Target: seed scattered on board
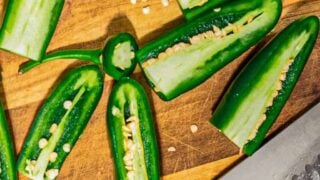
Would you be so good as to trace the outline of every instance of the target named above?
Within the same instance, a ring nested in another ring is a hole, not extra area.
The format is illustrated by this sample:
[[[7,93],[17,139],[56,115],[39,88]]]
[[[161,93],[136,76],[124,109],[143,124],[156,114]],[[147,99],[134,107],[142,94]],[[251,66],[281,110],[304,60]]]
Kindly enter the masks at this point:
[[[190,129],[192,133],[196,133],[198,130],[198,126],[194,124],[190,126]]]
[[[176,148],[172,146],[168,148],[168,152],[175,152],[176,150]]]

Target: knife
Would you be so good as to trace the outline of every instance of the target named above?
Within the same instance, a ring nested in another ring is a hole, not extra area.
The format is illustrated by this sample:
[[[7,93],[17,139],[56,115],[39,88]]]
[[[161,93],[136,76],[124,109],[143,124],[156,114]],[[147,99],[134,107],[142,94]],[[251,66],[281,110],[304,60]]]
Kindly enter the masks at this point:
[[[318,104],[312,108],[279,134],[272,139],[253,155],[245,160],[225,174],[221,179],[226,180],[294,180],[311,180],[320,179],[320,123],[320,104]]]

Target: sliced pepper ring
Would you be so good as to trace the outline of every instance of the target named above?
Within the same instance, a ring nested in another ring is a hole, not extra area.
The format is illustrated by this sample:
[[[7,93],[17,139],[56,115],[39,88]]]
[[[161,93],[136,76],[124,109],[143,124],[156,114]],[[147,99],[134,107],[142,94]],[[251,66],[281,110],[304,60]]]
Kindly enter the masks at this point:
[[[123,77],[128,77],[134,70],[136,66],[137,62],[135,57],[135,53],[138,49],[138,46],[136,42],[134,37],[131,34],[127,33],[121,33],[116,36],[110,39],[105,46],[102,52],[103,62],[103,66],[106,73],[111,76],[115,79],[118,80]]]

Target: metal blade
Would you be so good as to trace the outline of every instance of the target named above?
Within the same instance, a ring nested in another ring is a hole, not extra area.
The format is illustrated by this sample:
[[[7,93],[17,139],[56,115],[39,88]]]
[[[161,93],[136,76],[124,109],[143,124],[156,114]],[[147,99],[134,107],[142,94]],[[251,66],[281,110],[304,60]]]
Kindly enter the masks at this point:
[[[268,180],[301,179],[320,179],[319,171],[316,171],[318,166],[320,171],[320,160],[318,156],[320,153],[320,104],[318,104],[301,117],[266,144],[251,157],[249,157],[234,168],[221,178],[224,180]],[[308,173],[307,176],[304,174]]]

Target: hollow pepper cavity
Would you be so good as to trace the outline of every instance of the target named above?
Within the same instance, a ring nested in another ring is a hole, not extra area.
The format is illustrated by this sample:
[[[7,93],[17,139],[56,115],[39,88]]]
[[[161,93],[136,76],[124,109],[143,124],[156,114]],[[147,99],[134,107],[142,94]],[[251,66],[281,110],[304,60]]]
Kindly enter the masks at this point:
[[[111,146],[114,160],[117,179],[123,179],[156,180],[160,179],[159,153],[156,139],[156,135],[150,105],[146,94],[141,85],[135,81],[129,78],[122,78],[117,82],[110,95],[107,110],[107,121],[109,133],[111,141]]]
[[[40,0],[9,0],[7,6],[3,24],[0,31],[0,48],[31,59],[34,60],[41,60],[45,54],[50,41],[56,28],[57,23],[64,5],[65,0],[52,0],[48,1]]]
[[[165,100],[170,100],[195,87],[203,82],[213,74],[261,40],[276,24],[280,16],[282,5],[280,0],[256,0],[252,1],[242,0],[238,0],[223,6],[219,12],[212,11],[206,15],[185,23],[140,49],[137,53],[137,59],[150,85],[159,96]]]
[[[214,125],[242,150],[246,155],[251,155],[258,149],[270,128],[278,116],[290,95],[296,83],[313,48],[319,32],[319,20],[316,16],[305,17],[294,22],[273,39],[269,44],[254,57],[249,62],[235,79],[229,88],[214,112],[211,122]]]
[[[102,93],[104,81],[103,80],[103,75],[97,65],[89,65],[78,68],[70,72],[58,85],[46,101],[37,115],[24,144],[18,160],[18,171],[32,179],[54,179],[56,178],[65,159],[71,151],[87,124],[100,99]]]

